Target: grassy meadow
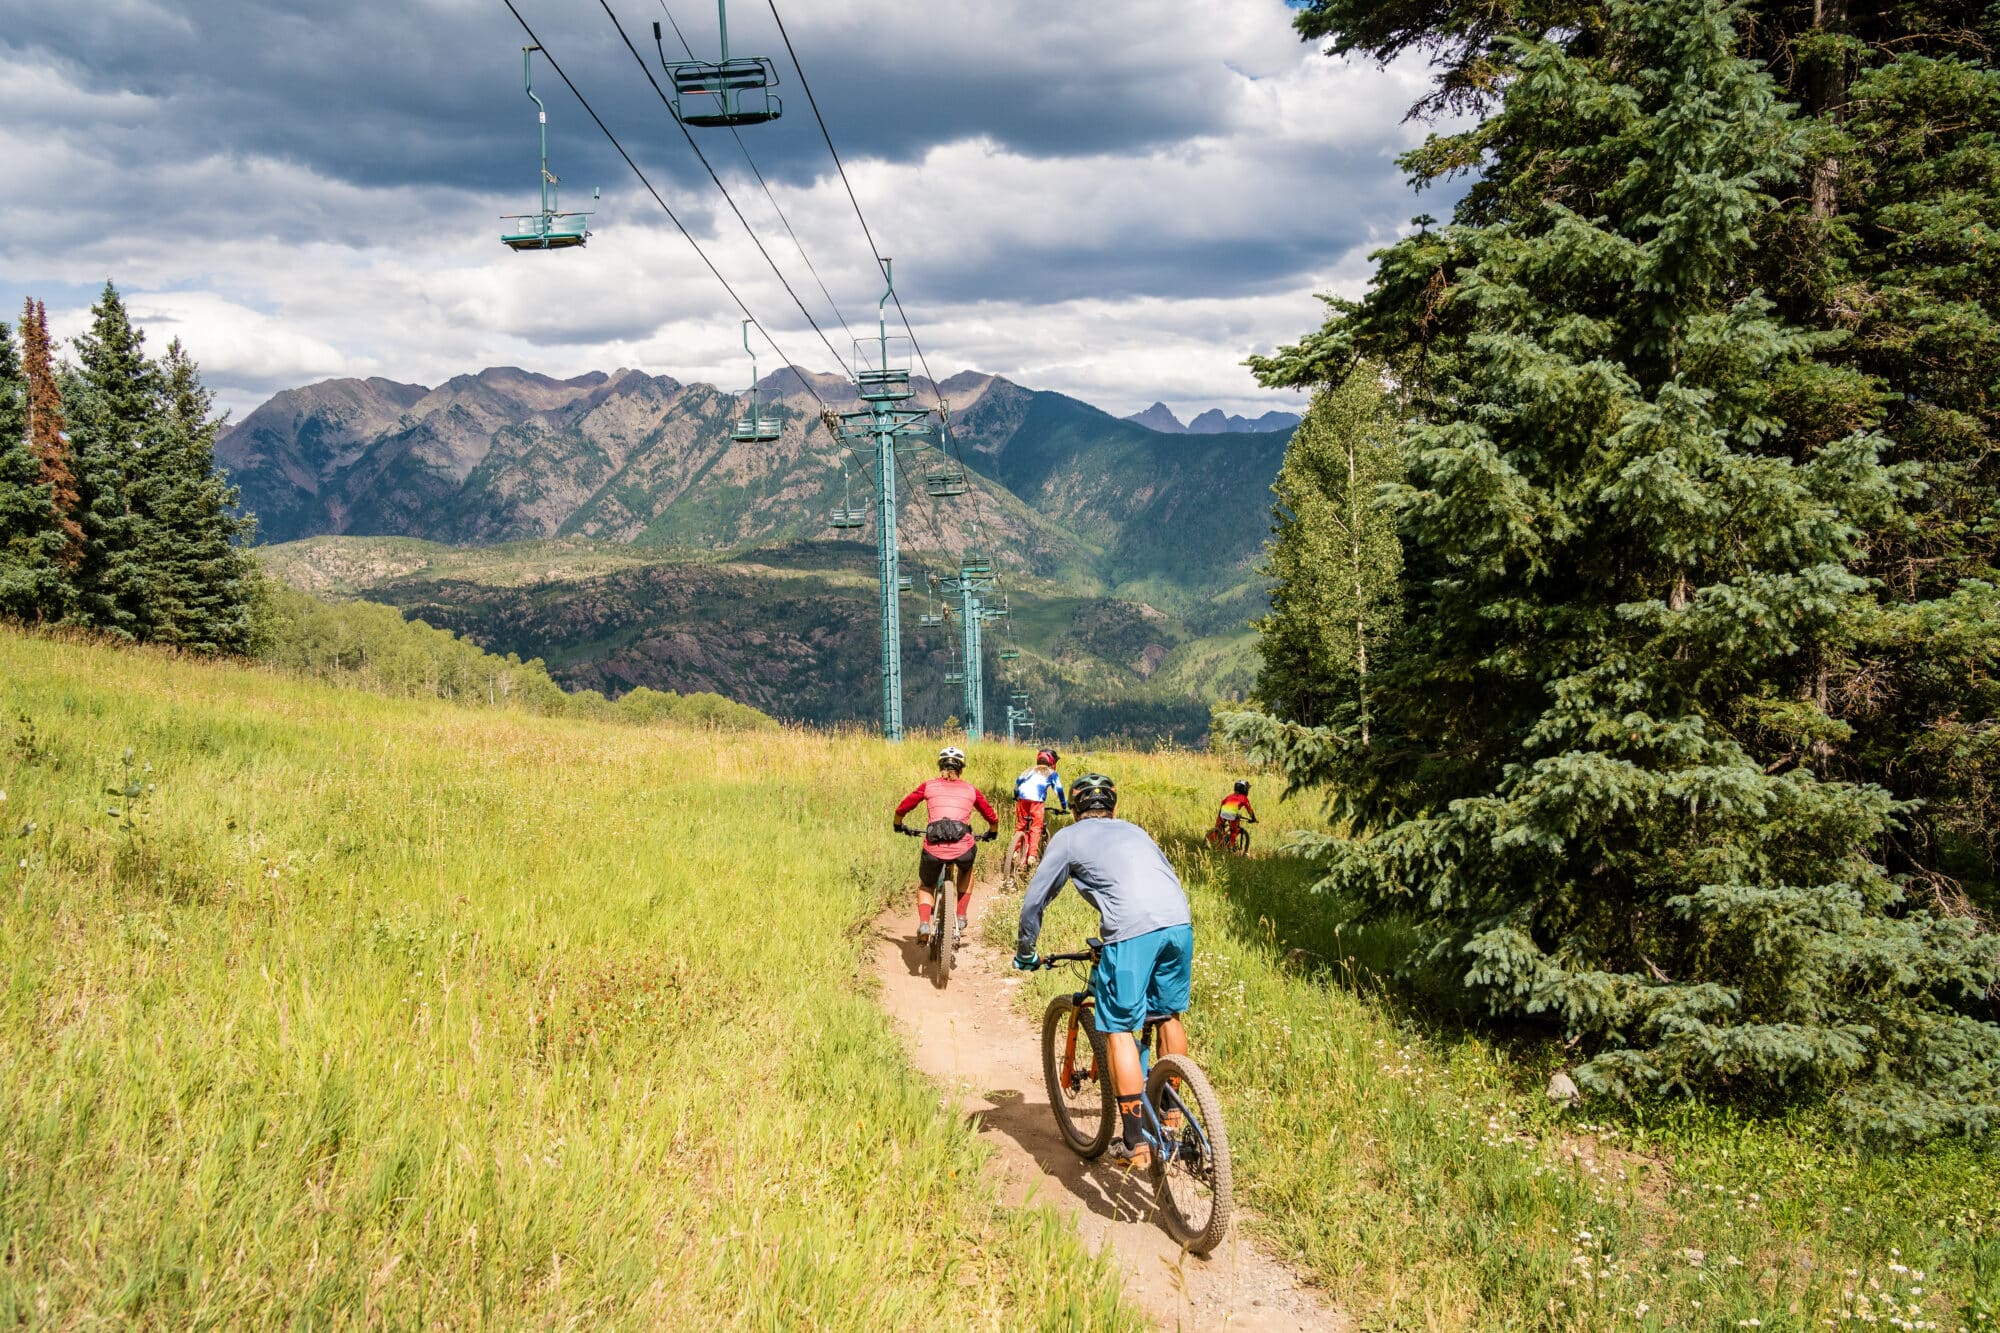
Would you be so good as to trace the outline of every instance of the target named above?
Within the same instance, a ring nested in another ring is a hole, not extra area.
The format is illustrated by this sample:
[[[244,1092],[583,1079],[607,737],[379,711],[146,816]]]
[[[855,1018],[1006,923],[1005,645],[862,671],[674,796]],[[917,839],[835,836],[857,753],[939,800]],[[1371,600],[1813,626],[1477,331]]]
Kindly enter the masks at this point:
[[[279,674],[0,633],[0,941],[7,971],[0,992],[0,1324],[211,1326],[1132,1327],[1114,1279],[1054,1212],[999,1207],[977,1142],[907,1064],[865,981],[866,922],[908,884],[912,845],[884,834],[890,802],[924,773],[931,744],[795,731],[721,733],[377,697]],[[1370,1330],[1992,1328],[2000,1313],[2000,1162],[1964,1145],[1876,1159],[1833,1141],[1816,1121],[1758,1122],[1684,1106],[1566,1114],[1541,1095],[1557,1053],[1498,1041],[1400,998],[1375,979],[1404,945],[1393,927],[1356,934],[1272,843],[1315,811],[1259,787],[1259,855],[1222,859],[1198,841],[1232,772],[1213,755],[1082,752],[1063,767],[1117,775],[1131,816],[1160,834],[1190,883],[1200,944],[1191,1039],[1222,1094],[1252,1225]],[[1046,948],[1070,948],[1093,923],[1071,894],[1047,921]],[[970,777],[1002,791],[1023,756],[975,745]],[[1035,978],[1023,1009],[1069,979]],[[1011,946],[1011,912],[988,923]]]
[[[909,763],[880,742],[788,732],[747,735],[647,728],[375,697],[273,673],[23,637],[0,632],[0,774],[6,879],[0,902],[1,1325],[644,1327],[1128,1326],[1112,1280],[1053,1213],[1000,1209],[981,1169],[983,1149],[916,1074],[858,975],[868,921],[905,871],[910,844],[884,835],[887,795]]]

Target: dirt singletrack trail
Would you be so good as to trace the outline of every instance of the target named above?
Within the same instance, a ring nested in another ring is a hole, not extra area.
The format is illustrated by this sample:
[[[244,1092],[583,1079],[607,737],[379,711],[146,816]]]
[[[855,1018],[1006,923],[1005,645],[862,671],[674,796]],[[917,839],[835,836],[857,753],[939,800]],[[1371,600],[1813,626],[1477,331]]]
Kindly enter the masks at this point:
[[[1006,960],[980,942],[980,921],[995,899],[993,884],[981,883],[974,892],[968,932],[947,989],[939,992],[928,975],[924,949],[916,941],[913,903],[903,900],[875,921],[875,962],[883,1002],[902,1029],[916,1065],[955,1092],[963,1110],[992,1148],[1006,1203],[1049,1202],[1069,1213],[1093,1251],[1110,1245],[1120,1268],[1124,1294],[1164,1330],[1346,1330],[1352,1325],[1282,1264],[1262,1253],[1238,1230],[1207,1259],[1184,1254],[1156,1219],[1152,1185],[1108,1161],[1084,1162],[1065,1146],[1053,1119],[1040,1066],[1040,1021],[1017,1008],[1023,982]]]

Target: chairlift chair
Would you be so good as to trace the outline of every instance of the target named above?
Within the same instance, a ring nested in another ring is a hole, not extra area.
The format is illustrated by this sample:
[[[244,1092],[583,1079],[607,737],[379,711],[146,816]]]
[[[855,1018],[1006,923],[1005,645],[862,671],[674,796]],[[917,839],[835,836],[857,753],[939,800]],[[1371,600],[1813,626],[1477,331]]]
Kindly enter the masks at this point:
[[[782,419],[760,415],[759,409],[756,366],[756,356],[748,341],[748,329],[753,321],[746,318],[742,322],[742,337],[744,349],[751,359],[751,382],[748,390],[749,408],[748,415],[734,420],[730,435],[734,441],[766,443],[779,440],[783,425]]]
[[[899,575],[897,579],[897,587],[900,592],[910,592],[914,591],[914,583],[912,577],[908,575]]]
[[[865,510],[844,507],[832,510],[829,517],[829,527],[839,530],[850,530],[866,527],[867,515]]]
[[[881,261],[887,288],[878,303],[878,336],[874,339],[857,339],[854,344],[855,377],[858,397],[868,403],[903,401],[914,396],[915,390],[911,383],[912,340],[905,336],[890,337],[886,331],[886,306],[894,294],[891,259],[885,258]]]
[[[1030,698],[1030,694],[1025,691],[1015,691],[1010,693],[1010,699],[1016,706],[1026,706],[1029,702]]]
[[[993,566],[989,557],[982,552],[967,550],[961,554],[960,572],[961,578],[977,578],[989,576],[993,573]]]
[[[918,616],[918,625],[923,628],[941,628],[945,623],[945,615],[938,613],[923,613]]]
[[[675,89],[670,104],[674,115],[684,125],[692,127],[734,127],[754,125],[778,119],[782,112],[781,100],[769,92],[779,81],[773,61],[763,57],[730,57],[727,26],[726,0],[717,0],[721,57],[716,63],[694,60],[671,62],[665,56],[660,23],[652,24],[661,63]]]
[[[949,684],[958,684],[963,683],[965,677],[963,672],[958,670],[947,670],[943,675],[943,680]]]
[[[1021,655],[1019,651],[1015,649],[1008,648],[999,650],[997,655],[999,659],[1004,662],[1011,662],[1019,660]]]
[[[964,495],[967,491],[967,480],[963,470],[957,468],[933,469],[926,474],[925,485],[927,493],[932,497],[946,498]]]
[[[548,167],[546,106],[532,90],[532,53],[543,48],[531,45],[523,47],[524,89],[537,106],[541,149],[540,175],[541,207],[537,212],[518,215],[504,215],[501,221],[515,225],[503,228],[502,243],[518,252],[583,247],[590,234],[587,223],[589,212],[564,212],[560,210],[557,190],[559,179]]]

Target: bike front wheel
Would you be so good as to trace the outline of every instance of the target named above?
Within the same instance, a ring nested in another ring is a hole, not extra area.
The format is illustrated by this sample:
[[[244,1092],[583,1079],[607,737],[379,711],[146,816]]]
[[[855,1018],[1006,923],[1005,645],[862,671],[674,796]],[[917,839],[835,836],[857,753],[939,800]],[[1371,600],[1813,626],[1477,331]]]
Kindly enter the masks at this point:
[[[1219,1103],[1203,1071],[1185,1055],[1164,1055],[1155,1064],[1147,1081],[1146,1096],[1165,1136],[1164,1152],[1156,1154],[1155,1177],[1156,1197],[1169,1233],[1190,1251],[1203,1256],[1212,1252],[1227,1234],[1233,1210],[1231,1161]]]
[[[955,898],[951,890],[941,886],[934,909],[934,929],[930,943],[930,961],[934,986],[943,990],[948,984],[955,959]]]
[[[1095,1159],[1106,1150],[1118,1121],[1105,1040],[1094,1028],[1092,1007],[1078,1004],[1072,996],[1060,996],[1052,1000],[1045,1013],[1042,1042],[1045,1081],[1052,1111],[1065,1144],[1085,1159]]]

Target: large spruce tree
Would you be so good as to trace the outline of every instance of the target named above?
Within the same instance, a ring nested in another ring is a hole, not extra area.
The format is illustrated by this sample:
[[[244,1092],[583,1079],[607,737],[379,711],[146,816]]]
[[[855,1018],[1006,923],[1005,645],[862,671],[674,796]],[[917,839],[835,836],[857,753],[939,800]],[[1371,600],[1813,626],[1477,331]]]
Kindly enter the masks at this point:
[[[1912,810],[1877,783],[1831,780],[1825,772],[1853,732],[1835,713],[1834,691],[1873,617],[1867,537],[1901,525],[1918,469],[1885,464],[1877,385],[1829,358],[1835,338],[1787,323],[1753,282],[1782,188],[1808,175],[1823,143],[1780,102],[1771,77],[1743,56],[1727,9],[1711,0],[1592,6],[1602,19],[1502,42],[1499,108],[1476,131],[1481,174],[1452,227],[1411,237],[1383,254],[1370,297],[1261,368],[1271,378],[1332,380],[1361,351],[1395,365],[1421,418],[1404,440],[1411,473],[1397,500],[1407,618],[1374,672],[1375,738],[1264,723],[1244,728],[1299,778],[1340,785],[1363,837],[1321,841],[1333,883],[1377,910],[1420,912],[1432,958],[1502,1012],[1549,1016],[1586,1046],[1585,1085],[1624,1094],[1695,1088],[1832,1091],[1855,1124],[1895,1137],[2000,1123],[2000,1035],[1985,997],[2000,981],[1994,938],[1912,903],[1878,857],[1885,838]]]
[[[0,617],[37,622],[60,614],[61,572],[58,560],[65,543],[54,512],[51,486],[45,483],[28,435],[28,385],[10,327],[0,321]]]
[[[148,548],[142,515],[134,511],[132,491],[157,397],[156,375],[143,352],[143,332],[134,327],[115,287],[108,281],[92,312],[91,330],[73,340],[79,363],[62,381],[80,501],[77,516],[82,529],[81,556],[72,574],[73,594],[71,616],[78,624],[123,638],[147,639],[152,628],[143,554]]]
[[[1879,400],[1887,461],[1914,465],[1921,490],[1868,535],[1857,571],[1879,581],[1880,604],[1848,657],[1822,663],[1828,710],[1849,732],[1822,740],[1817,757],[1824,771],[1884,784],[1923,802],[1888,832],[1887,864],[1943,910],[2000,920],[2000,524],[2000,249],[1988,241],[2000,219],[2000,80],[1992,66],[2000,41],[2000,9],[1972,0],[1747,0],[1732,7],[1742,49],[1801,111],[1801,157],[1776,205],[1758,218],[1759,249],[1742,257],[1738,282],[1764,288],[1788,323],[1838,336],[1820,347],[1818,359],[1855,370]],[[1308,0],[1295,19],[1302,37],[1385,61],[1416,51],[1433,58],[1437,84],[1413,111],[1486,111],[1524,74],[1523,55],[1550,43],[1578,59],[1600,54],[1616,27],[1608,0]],[[1488,120],[1436,137],[1409,160],[1420,181],[1469,172],[1476,177],[1459,217],[1476,221],[1501,202],[1506,175],[1482,169],[1502,127]],[[1343,354],[1346,338],[1330,328],[1262,366],[1275,383],[1312,384]],[[1824,406],[1852,421],[1858,404],[1846,397]],[[1795,404],[1793,419],[1822,405]]]
[[[246,652],[252,647],[261,581],[255,561],[242,546],[254,531],[254,521],[235,512],[238,492],[216,468],[213,445],[225,419],[213,411],[213,394],[202,384],[197,366],[177,339],[158,364],[152,382],[156,396],[139,449],[135,453],[129,486],[148,608],[148,633],[151,640],[206,652]]]

